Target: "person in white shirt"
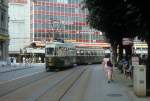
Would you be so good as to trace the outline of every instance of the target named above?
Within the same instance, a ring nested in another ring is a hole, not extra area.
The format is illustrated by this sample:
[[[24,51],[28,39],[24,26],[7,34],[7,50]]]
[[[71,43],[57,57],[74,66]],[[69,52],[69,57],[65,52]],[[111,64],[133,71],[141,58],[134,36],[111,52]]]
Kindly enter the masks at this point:
[[[107,64],[108,59],[109,61],[109,56],[108,58],[107,54],[103,60],[102,65],[103,63],[103,69],[107,76],[107,70],[106,72]]]
[[[113,65],[110,59],[107,61],[107,68],[106,69],[107,73],[108,83],[110,83],[110,81],[113,81],[113,77],[112,79],[113,75]]]

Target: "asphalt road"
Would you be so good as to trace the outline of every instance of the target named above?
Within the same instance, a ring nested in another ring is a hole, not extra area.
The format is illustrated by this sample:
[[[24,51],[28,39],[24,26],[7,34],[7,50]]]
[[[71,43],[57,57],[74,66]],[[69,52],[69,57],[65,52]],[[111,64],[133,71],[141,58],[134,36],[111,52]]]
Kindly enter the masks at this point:
[[[119,80],[118,82],[117,75],[115,78],[114,76],[114,81],[110,83],[107,82],[107,79],[101,65],[97,64],[99,65],[89,65],[77,66],[73,68],[67,70],[56,72],[43,72],[35,74],[31,76],[28,76],[20,78],[15,80],[0,84],[0,101],[150,101],[146,99],[139,99],[134,100],[130,94],[128,89],[121,84]],[[22,72],[20,71],[16,71],[15,73]],[[35,70],[33,69],[33,71],[37,71]],[[27,71],[29,70],[24,70]],[[29,72],[32,73],[34,72]]]
[[[77,79],[78,79],[85,69],[83,68],[74,68],[67,70],[58,72],[48,73],[37,74],[37,77],[36,75],[29,77],[23,78],[16,80],[12,81],[14,82],[7,83],[3,85],[1,83],[0,87],[0,91],[3,91],[1,92],[0,93],[0,101],[34,101],[36,100],[41,101],[45,100],[46,101],[58,101],[58,99],[60,99],[62,95],[64,95],[67,90],[72,86]],[[43,74],[49,74],[46,76]],[[45,76],[43,78],[42,74],[43,75]]]
[[[42,66],[39,65],[37,66],[33,66],[32,68],[22,69],[14,71],[2,73],[0,73],[0,84],[1,84],[14,80],[25,77],[33,75],[38,73],[45,72],[45,67],[41,65]]]

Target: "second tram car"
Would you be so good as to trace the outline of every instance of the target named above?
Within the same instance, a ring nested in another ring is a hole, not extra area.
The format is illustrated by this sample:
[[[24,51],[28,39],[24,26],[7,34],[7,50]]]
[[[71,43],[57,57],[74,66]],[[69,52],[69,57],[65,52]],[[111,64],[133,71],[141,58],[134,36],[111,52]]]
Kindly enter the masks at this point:
[[[73,66],[76,62],[76,57],[75,59],[76,53],[76,52],[74,44],[70,43],[53,42],[52,42],[48,43],[46,43],[45,50],[46,67],[46,71],[55,70],[60,70],[66,68],[64,67],[69,67]]]
[[[83,64],[90,64],[97,63],[101,63],[103,59],[105,54],[104,53],[104,49],[100,48],[85,47],[77,47],[76,50],[76,64],[80,65]]]

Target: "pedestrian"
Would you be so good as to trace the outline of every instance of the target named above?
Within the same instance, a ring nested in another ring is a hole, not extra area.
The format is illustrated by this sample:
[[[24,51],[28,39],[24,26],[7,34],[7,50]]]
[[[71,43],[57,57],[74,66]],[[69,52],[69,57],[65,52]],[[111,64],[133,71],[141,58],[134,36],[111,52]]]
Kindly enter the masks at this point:
[[[123,70],[123,73],[125,78],[127,78],[127,72],[126,71],[128,70],[129,66],[128,62],[125,58],[123,61],[123,68],[122,66]]]
[[[104,58],[102,63],[103,65],[103,70],[106,74],[107,62],[109,59],[110,58],[106,55],[105,54],[105,58]]]
[[[39,63],[41,63],[41,57],[39,57]]]
[[[11,63],[13,63],[13,57],[10,58]]]
[[[25,59],[26,60],[24,56],[22,59],[23,63],[25,63]]]
[[[14,60],[12,56],[10,59],[11,65],[13,65]]]
[[[109,84],[112,80],[113,82],[113,65],[109,57],[109,60],[107,62],[107,69],[106,67],[107,75],[108,82]]]

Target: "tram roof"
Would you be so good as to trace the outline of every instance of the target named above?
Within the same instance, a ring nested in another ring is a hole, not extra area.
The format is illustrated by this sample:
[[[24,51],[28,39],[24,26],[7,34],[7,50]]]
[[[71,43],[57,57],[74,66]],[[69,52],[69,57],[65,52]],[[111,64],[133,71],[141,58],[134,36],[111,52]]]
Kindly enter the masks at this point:
[[[46,47],[45,45],[46,49],[48,47],[62,47],[71,48],[75,48],[75,45],[72,43],[68,43],[64,42],[66,43],[58,42],[49,42],[51,43],[46,43]]]

